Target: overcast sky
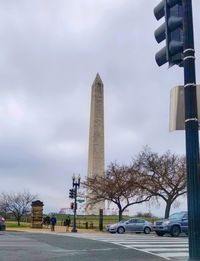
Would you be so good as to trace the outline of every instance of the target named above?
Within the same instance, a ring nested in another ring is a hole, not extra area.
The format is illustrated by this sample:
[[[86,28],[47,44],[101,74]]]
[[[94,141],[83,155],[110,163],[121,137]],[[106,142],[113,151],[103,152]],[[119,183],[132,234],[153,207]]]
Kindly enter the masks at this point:
[[[156,52],[161,48],[163,44],[157,44],[154,38],[154,31],[159,25],[153,14],[153,9],[160,0],[16,0],[0,0],[0,192],[4,191],[11,192],[27,189],[32,193],[38,195],[45,205],[45,211],[57,211],[61,208],[69,206],[68,191],[71,186],[71,178],[73,173],[80,174],[83,179],[87,173],[88,141],[91,85],[98,71],[104,83],[105,115],[105,150],[106,166],[112,161],[128,163],[145,145],[149,145],[153,151],[162,153],[169,149],[173,152],[180,154],[185,154],[185,140],[184,131],[169,133],[169,101],[170,89],[177,85],[183,84],[183,69],[174,66],[169,70],[167,65],[160,67],[156,65],[154,57]],[[200,55],[200,0],[193,0],[193,9],[195,37],[197,83],[199,83]]]

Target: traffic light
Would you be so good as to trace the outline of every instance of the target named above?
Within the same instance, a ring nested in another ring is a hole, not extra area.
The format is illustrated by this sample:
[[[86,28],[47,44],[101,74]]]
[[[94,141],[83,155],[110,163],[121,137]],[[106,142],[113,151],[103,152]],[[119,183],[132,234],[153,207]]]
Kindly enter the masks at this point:
[[[183,66],[183,9],[182,0],[162,0],[154,9],[154,14],[157,20],[160,20],[163,16],[165,19],[165,21],[154,33],[156,40],[159,43],[166,39],[166,45],[160,51],[156,53],[155,58],[158,65],[161,66],[168,62],[170,67],[174,65]]]
[[[69,198],[73,198],[72,199],[75,197],[75,193],[74,189],[70,189],[69,192]]]
[[[70,205],[70,208],[73,209],[74,209],[74,205],[73,201]]]
[[[76,205],[73,201],[70,205],[70,208],[73,209],[74,209],[75,205],[77,210],[77,202]]]

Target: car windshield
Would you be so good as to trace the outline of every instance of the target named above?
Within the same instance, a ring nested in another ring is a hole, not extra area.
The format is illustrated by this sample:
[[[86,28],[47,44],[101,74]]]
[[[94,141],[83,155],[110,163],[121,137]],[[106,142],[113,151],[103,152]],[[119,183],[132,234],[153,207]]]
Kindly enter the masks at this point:
[[[175,213],[170,216],[169,218],[170,220],[175,219],[182,219],[183,217],[186,213],[184,212],[178,212],[180,213]]]

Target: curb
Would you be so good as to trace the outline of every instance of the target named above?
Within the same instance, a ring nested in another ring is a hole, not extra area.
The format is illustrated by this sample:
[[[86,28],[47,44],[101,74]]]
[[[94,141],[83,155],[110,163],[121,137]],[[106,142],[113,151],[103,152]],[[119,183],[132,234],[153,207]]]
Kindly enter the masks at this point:
[[[49,229],[45,228],[40,229],[28,228],[7,228],[6,231],[9,232],[18,232],[35,233],[39,233],[54,234],[52,233],[61,234],[69,234],[74,233],[70,231],[72,230],[66,232],[65,227],[55,227],[55,231],[51,231],[49,227]],[[104,231],[93,230],[85,229],[78,229],[77,234],[81,234],[85,233],[90,234],[102,234],[106,232]]]

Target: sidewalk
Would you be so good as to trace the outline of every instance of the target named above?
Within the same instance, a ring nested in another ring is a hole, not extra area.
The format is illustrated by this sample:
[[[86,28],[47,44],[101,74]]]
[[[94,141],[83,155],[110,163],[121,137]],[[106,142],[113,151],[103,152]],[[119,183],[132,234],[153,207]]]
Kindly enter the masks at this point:
[[[36,233],[62,233],[71,233],[72,227],[70,227],[69,232],[66,232],[66,227],[64,226],[55,226],[55,230],[56,231],[52,232],[50,228],[43,227],[45,228],[40,229],[25,227],[16,227],[14,228],[10,227],[6,228],[6,231],[17,232],[21,232]],[[95,234],[99,233],[100,234],[105,233],[98,230],[92,229],[81,229],[77,228],[78,232],[76,233],[95,233]]]

